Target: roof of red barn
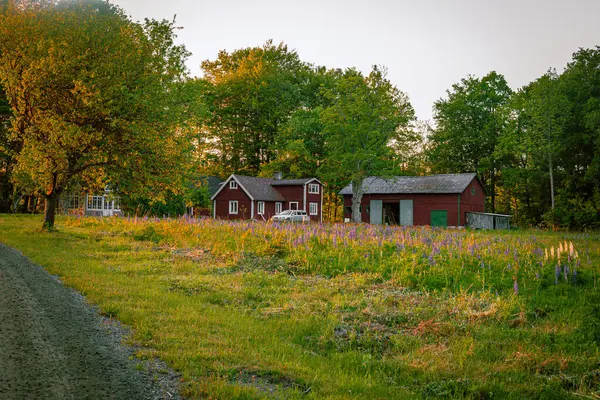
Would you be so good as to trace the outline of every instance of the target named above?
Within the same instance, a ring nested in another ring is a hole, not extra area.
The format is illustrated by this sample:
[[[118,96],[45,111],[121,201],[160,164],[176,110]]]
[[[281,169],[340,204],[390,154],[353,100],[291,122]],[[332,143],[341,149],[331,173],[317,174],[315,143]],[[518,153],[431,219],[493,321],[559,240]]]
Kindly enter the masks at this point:
[[[363,182],[363,194],[446,194],[461,193],[466,189],[473,179],[478,177],[475,173],[464,173],[462,174],[446,174],[423,176],[398,176],[390,178],[372,177],[366,178]],[[350,184],[340,191],[341,195],[352,195],[352,184]]]

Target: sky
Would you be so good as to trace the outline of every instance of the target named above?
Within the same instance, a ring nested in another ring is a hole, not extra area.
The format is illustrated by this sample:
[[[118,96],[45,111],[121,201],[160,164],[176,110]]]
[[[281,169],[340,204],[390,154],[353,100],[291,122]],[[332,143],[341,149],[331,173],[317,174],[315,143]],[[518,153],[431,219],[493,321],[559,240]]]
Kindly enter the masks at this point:
[[[368,1],[308,0],[297,1],[275,0],[111,0],[135,20],[146,18],[171,19],[176,15],[176,23],[184,29],[178,31],[178,42],[183,43],[192,54],[187,63],[192,76],[201,76],[200,62],[207,59],[215,59],[219,50],[232,51],[243,47],[261,46],[268,39],[286,43],[290,49],[296,50],[302,60],[331,68],[355,67],[367,74],[374,64],[387,67],[390,81],[408,95],[419,119],[431,120],[433,103],[443,97],[452,84],[469,75],[481,77],[493,70],[503,74],[512,88],[517,89],[539,77],[552,67],[561,72],[576,50],[600,45],[600,0],[372,0]]]

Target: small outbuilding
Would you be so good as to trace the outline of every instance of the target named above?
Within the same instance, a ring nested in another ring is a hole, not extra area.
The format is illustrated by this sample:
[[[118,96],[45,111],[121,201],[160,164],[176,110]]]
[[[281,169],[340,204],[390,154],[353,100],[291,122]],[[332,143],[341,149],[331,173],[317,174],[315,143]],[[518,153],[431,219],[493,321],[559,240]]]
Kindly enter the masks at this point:
[[[467,226],[471,228],[478,229],[510,229],[510,215],[489,213],[473,212],[468,212],[466,217],[467,219]]]
[[[374,177],[368,177],[363,182],[363,197],[361,203],[361,221],[376,224],[394,224],[406,226],[420,225],[443,226],[465,226],[468,212],[476,212],[483,213],[485,209],[485,189],[475,173],[464,173],[462,174],[446,174],[423,176],[398,176],[390,178]],[[344,199],[344,218],[349,221],[351,217],[352,193],[352,183],[340,192]]]

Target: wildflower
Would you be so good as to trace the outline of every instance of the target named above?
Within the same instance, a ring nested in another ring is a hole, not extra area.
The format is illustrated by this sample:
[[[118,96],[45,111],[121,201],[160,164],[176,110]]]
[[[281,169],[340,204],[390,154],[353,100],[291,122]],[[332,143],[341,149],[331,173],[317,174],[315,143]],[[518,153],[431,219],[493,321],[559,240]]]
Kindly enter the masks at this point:
[[[560,276],[561,270],[559,265],[556,265],[555,270],[555,285],[558,284],[558,279]]]
[[[569,245],[569,252],[572,256],[575,253],[574,246],[572,242],[570,242]]]
[[[515,295],[518,295],[519,289],[519,288],[516,276],[513,276],[514,283],[513,286],[513,290]]]
[[[564,267],[564,277],[565,281],[568,281],[568,277],[570,270],[569,271],[569,267],[570,266],[566,265]]]

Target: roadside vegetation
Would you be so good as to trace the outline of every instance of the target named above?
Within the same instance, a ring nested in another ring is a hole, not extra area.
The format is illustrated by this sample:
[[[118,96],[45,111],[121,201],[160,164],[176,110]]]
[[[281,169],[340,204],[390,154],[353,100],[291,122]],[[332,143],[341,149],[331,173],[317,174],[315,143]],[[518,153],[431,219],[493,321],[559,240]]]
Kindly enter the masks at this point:
[[[446,229],[385,227],[368,225],[299,225],[179,219],[175,220],[67,218],[57,218],[58,233],[40,232],[39,217],[1,215],[0,220],[0,241],[16,248],[79,291],[106,314],[134,327],[132,341],[141,346],[139,357],[160,357],[182,374],[182,394],[190,397],[223,399],[290,398],[598,398],[600,394],[599,342],[600,338],[599,235],[584,233],[548,233],[543,231],[479,232]]]

